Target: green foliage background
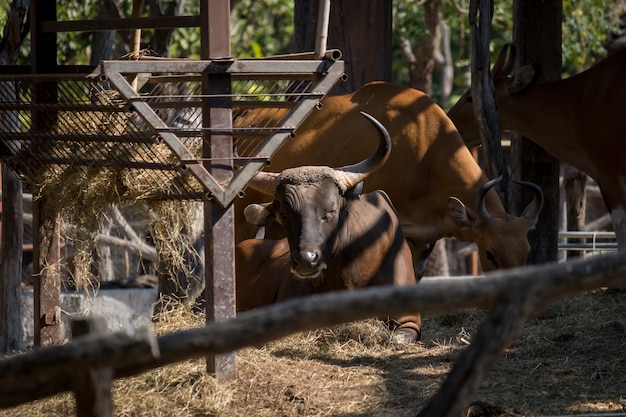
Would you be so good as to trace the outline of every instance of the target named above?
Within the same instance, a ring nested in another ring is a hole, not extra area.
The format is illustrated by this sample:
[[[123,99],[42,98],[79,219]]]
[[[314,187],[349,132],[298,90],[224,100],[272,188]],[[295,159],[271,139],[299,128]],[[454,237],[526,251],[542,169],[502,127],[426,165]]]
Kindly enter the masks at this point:
[[[290,52],[293,32],[294,0],[233,0],[234,8],[231,21],[232,41],[230,46],[235,57],[259,57]],[[565,76],[579,72],[593,64],[597,58],[606,54],[603,45],[609,31],[618,30],[618,9],[614,1],[592,0],[563,0],[563,72]],[[468,65],[469,61],[470,28],[467,21],[468,0],[444,1],[443,19],[451,28],[452,50],[455,66],[455,90],[458,94],[469,85]],[[421,2],[413,0],[393,0],[394,27],[393,80],[399,83],[408,83],[407,65],[398,48],[398,28],[404,28],[415,50],[426,30]],[[66,64],[87,64],[89,60],[91,34],[86,33],[63,33],[58,35],[58,62]],[[495,1],[492,37],[492,54],[496,54],[504,43],[511,40],[513,0]],[[186,28],[175,30],[170,51],[171,57],[199,58],[200,42],[199,30]],[[57,10],[59,20],[93,19],[96,14],[97,0],[59,0]],[[0,24],[4,25],[11,2],[7,0],[0,0]],[[187,0],[185,14],[197,14],[199,5],[197,1]],[[120,0],[120,7],[125,15],[130,16],[132,0]],[[29,39],[23,45],[20,63],[28,63]],[[434,96],[438,95],[438,75],[434,74]]]

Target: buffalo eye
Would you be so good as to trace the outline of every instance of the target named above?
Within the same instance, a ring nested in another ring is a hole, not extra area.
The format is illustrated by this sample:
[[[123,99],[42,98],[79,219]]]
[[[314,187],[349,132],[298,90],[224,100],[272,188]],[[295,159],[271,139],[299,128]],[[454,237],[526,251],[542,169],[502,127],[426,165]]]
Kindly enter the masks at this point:
[[[278,216],[279,219],[284,220],[287,218],[287,210],[285,210],[286,206],[286,204],[280,204],[280,201],[276,200],[274,200],[274,211]]]
[[[323,221],[327,221],[331,219],[336,216],[337,212],[337,209],[335,208],[327,211],[326,213],[322,218]]]
[[[468,95],[466,98],[466,103],[472,103],[473,101],[473,99],[471,95]]]
[[[487,250],[486,252],[486,256],[489,261],[493,263],[497,268],[498,266],[498,264],[495,258],[495,257],[491,251]]]
[[[287,216],[285,208],[285,205],[279,204],[281,203],[277,200],[274,200],[274,204],[273,202],[275,212],[277,213],[279,218],[282,220],[284,220]]]

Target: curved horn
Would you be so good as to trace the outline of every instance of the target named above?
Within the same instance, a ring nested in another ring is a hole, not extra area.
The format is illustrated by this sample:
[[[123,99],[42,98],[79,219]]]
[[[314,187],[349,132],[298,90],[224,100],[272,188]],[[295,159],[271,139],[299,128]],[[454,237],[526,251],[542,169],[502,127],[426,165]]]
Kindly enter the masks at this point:
[[[337,176],[337,180],[348,189],[355,186],[369,175],[383,166],[390,154],[391,150],[391,138],[389,133],[385,127],[376,119],[372,116],[362,111],[360,113],[374,125],[379,131],[380,139],[378,147],[374,153],[368,158],[360,163],[335,169]]]
[[[510,75],[514,67],[516,54],[516,48],[514,43],[506,43],[502,48],[493,66],[492,71],[492,77],[494,80],[502,76],[506,76]],[[507,53],[510,51],[509,56],[507,60]]]
[[[254,189],[267,195],[274,196],[276,189],[278,185],[278,176],[281,174],[277,173],[260,171],[255,174],[255,176],[250,180],[249,186]]]
[[[531,182],[513,180],[514,183],[528,187],[532,189],[534,193],[534,197],[532,202],[525,208],[523,212],[522,217],[528,221],[532,228],[536,224],[543,204],[544,198],[543,193],[539,185]]]
[[[477,201],[478,213],[481,218],[485,221],[491,220],[491,216],[488,212],[486,208],[485,200],[487,192],[496,184],[502,181],[504,175],[499,175],[498,177],[489,181],[482,186],[477,196]]]

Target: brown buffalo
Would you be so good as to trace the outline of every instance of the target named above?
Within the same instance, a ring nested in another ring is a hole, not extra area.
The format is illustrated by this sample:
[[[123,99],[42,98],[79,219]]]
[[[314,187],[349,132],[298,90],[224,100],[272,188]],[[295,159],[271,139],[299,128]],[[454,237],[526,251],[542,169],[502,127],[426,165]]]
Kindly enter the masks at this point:
[[[624,112],[624,96],[626,89],[626,49],[619,50],[586,71],[563,80],[548,82],[538,82],[540,68],[538,64],[526,65],[514,70],[515,45],[509,44],[503,48],[493,67],[492,72],[501,129],[518,131],[562,161],[584,172],[597,182],[611,216],[620,251],[626,250],[626,146],[621,118]],[[448,113],[469,146],[478,145],[481,141],[479,130],[474,114],[471,92],[467,91]],[[507,51],[511,52],[507,61]]]
[[[249,223],[264,226],[274,219],[281,224],[287,237],[281,240],[259,239],[246,240],[237,245],[236,258],[237,286],[237,310],[249,309],[308,294],[383,285],[411,285],[416,283],[410,250],[404,238],[397,215],[387,195],[380,190],[360,195],[354,188],[383,165],[390,155],[391,140],[386,129],[372,117],[364,114],[379,131],[380,143],[376,152],[361,163],[336,169],[323,166],[309,166],[287,169],[280,173],[258,173],[250,186],[274,195],[274,202],[267,204],[253,204],[246,207],[245,214]],[[398,318],[397,338],[409,342],[420,338],[421,317],[417,314]]]
[[[373,133],[362,120],[361,111],[371,114],[387,128],[391,137],[393,149],[386,164],[370,176],[365,184],[365,191],[384,190],[389,196],[398,212],[403,231],[413,254],[414,266],[417,276],[422,275],[426,259],[435,242],[442,237],[453,237],[464,241],[477,242],[483,271],[525,265],[530,249],[526,234],[536,222],[543,200],[540,188],[533,186],[535,198],[528,206],[521,217],[507,214],[497,194],[472,156],[455,127],[443,110],[426,95],[418,90],[389,83],[375,82],[366,85],[353,94],[323,98],[320,110],[315,110],[295,131],[295,139],[285,144],[272,158],[271,169],[277,171],[304,165],[344,166],[356,158],[366,158]],[[243,206],[267,198],[248,188],[244,198],[236,202],[237,241],[253,237],[256,231],[244,222]],[[257,126],[261,117],[251,109],[235,120],[235,127]],[[280,230],[273,232],[268,229],[268,236],[278,238],[284,236]],[[264,123],[270,127],[273,120],[265,119]]]

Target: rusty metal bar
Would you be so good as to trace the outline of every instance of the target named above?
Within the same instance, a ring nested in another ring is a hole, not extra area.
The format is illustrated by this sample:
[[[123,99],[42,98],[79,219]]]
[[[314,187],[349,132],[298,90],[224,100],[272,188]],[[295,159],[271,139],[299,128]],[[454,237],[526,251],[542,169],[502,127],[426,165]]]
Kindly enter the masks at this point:
[[[96,67],[96,72],[94,72],[94,68],[90,67],[91,72],[81,72],[79,71],[63,72],[63,68],[68,68],[65,66],[57,66],[45,72],[39,73],[10,73],[4,72],[4,67],[0,65],[0,81],[76,81],[95,82],[99,81],[101,76],[100,71],[101,71],[100,67]]]
[[[321,58],[336,61],[341,59],[342,55],[341,51],[337,49],[329,49],[320,57],[316,56],[316,52],[304,52],[274,55],[267,56],[260,58],[251,57],[243,58],[238,58],[238,60],[250,60],[252,61],[261,59],[266,60],[276,59],[281,60],[316,60]],[[175,58],[152,56],[142,56],[139,60],[151,61],[149,60],[158,61],[177,61],[181,58]]]
[[[127,105],[125,104],[121,106],[109,105],[98,105],[78,103],[4,103],[0,102],[0,110],[5,111],[11,111],[15,110],[22,111],[30,111],[43,110],[81,112],[111,112],[112,110],[119,111],[130,111],[130,108],[126,110]]]
[[[329,22],[330,16],[330,8],[331,4],[330,0],[322,0],[319,2],[318,19],[318,24],[316,32],[315,51],[315,58],[321,58],[325,56],[326,52],[328,33]]]
[[[182,160],[187,161],[187,167],[204,187],[209,190],[218,201],[222,201],[224,191],[221,186],[198,161],[197,163],[190,163],[189,161],[197,161],[197,159],[180,141],[177,136],[169,132],[170,128],[165,124],[151,108],[149,104],[145,103],[142,99],[130,86],[121,74],[114,72],[107,73],[109,80],[124,97],[131,102],[137,111],[146,121],[151,126],[155,128],[155,130],[172,151]]]
[[[204,203],[205,246],[205,280],[206,322],[223,321],[235,316],[234,219],[234,205],[231,198],[225,197],[221,207],[213,201]],[[232,103],[231,96],[232,84],[231,75],[225,72],[211,73],[209,64],[203,72],[202,85],[203,98],[202,117],[203,127],[212,129],[203,131],[203,148],[202,157],[207,159],[204,165],[219,182],[230,182],[233,174]],[[203,59],[227,58],[231,60],[230,35],[230,0],[200,0],[201,32],[201,55]],[[236,353],[206,356],[207,371],[214,374],[218,380],[231,380],[236,378]],[[227,158],[219,164],[210,163],[210,158]],[[209,97],[217,93],[222,97]]]
[[[174,29],[186,27],[199,27],[199,16],[173,16],[169,17],[126,18],[122,19],[96,20],[60,21],[43,21],[41,25],[43,33],[94,31],[123,30],[140,29]]]
[[[265,107],[268,108],[289,108],[294,106],[296,102],[272,101],[259,101],[251,100],[247,101],[237,100],[234,105],[238,108],[244,108],[242,107],[253,108]],[[150,103],[152,108],[199,108],[202,106],[202,102],[198,100],[192,100],[188,101],[168,101],[159,103],[159,102]],[[301,96],[306,94],[297,93],[299,94],[284,94],[284,96],[289,97]],[[239,97],[242,95],[236,94],[230,94],[229,97]],[[203,97],[200,95],[195,95],[192,97]],[[268,95],[262,94],[265,98]],[[10,110],[14,110],[12,107]],[[2,109],[1,104],[0,109]]]
[[[66,142],[114,142],[125,143],[132,142],[146,144],[153,144],[157,142],[155,138],[156,134],[152,132],[137,132],[130,135],[112,135],[106,136],[94,134],[66,134],[37,132],[0,132],[0,141],[11,140],[25,141],[36,140],[52,140]],[[185,132],[186,136],[190,136],[189,132]]]
[[[209,201],[208,195],[204,192],[196,192],[198,193],[190,192],[180,192],[175,194],[164,192],[158,192],[154,194],[155,198],[158,198],[166,200],[173,200],[184,201],[188,200],[199,201]]]
[[[43,211],[44,202],[40,200],[34,203],[33,230],[33,257],[34,297],[34,339],[35,345],[44,346],[60,343],[62,339],[60,309],[60,227],[57,216]],[[42,32],[40,23],[45,20],[56,20],[56,0],[31,0],[30,6],[31,34],[31,71],[35,73],[54,73],[56,68],[56,34],[47,34]],[[46,81],[34,85],[33,102],[57,102],[57,81]],[[33,125],[32,131],[48,132],[58,116],[54,113],[38,111],[32,113]]]
[[[333,61],[327,60],[286,60],[282,61],[277,59],[267,60],[260,59],[258,60],[236,60],[230,61],[202,60],[158,61],[103,61],[103,66],[105,73],[113,72],[118,73],[188,72],[195,73],[211,72],[216,73],[243,74],[247,77],[252,76],[259,76],[263,74],[280,74],[282,79],[288,79],[288,75],[297,75],[301,77],[309,76],[313,73],[324,73],[333,65]]]
[[[288,73],[284,74],[279,72],[273,73],[252,74],[250,73],[239,73],[235,72],[231,74],[233,81],[246,80],[307,80],[311,81],[316,79],[318,75],[315,73]],[[155,84],[163,82],[184,81],[201,81],[201,75],[185,74],[171,74],[169,75],[152,76],[146,81]]]
[[[36,346],[48,346],[62,342],[60,295],[61,286],[60,267],[60,226],[56,216],[52,217],[43,211],[46,202],[39,200],[33,203],[33,255],[37,256],[33,271],[34,285],[34,342]]]
[[[117,159],[114,161],[95,159],[84,159],[52,157],[31,156],[29,159],[34,162],[39,162],[49,164],[81,166],[98,167],[117,167],[124,168],[143,169],[167,171],[183,171],[186,166],[179,164],[155,163]]]
[[[284,129],[290,126],[296,128],[318,104],[323,97],[344,75],[344,64],[342,60],[334,63],[328,70],[327,74],[314,86],[313,90],[318,93],[316,97],[311,95],[304,97],[297,107],[294,107],[282,122],[283,130],[276,129],[261,146],[257,151],[258,156],[270,158],[276,152],[283,142],[293,132],[285,132]],[[236,175],[231,182],[229,189],[230,193],[225,197],[230,198],[236,198],[235,190],[243,190],[255,173],[266,165],[262,162],[250,162],[237,171]]]
[[[307,52],[287,54],[268,56],[261,58],[264,60],[276,59],[281,60],[309,60],[326,59],[334,61],[341,59],[342,55],[341,51],[337,49],[330,49],[320,56],[317,55],[316,52]],[[260,58],[242,58],[248,60],[254,60]]]

